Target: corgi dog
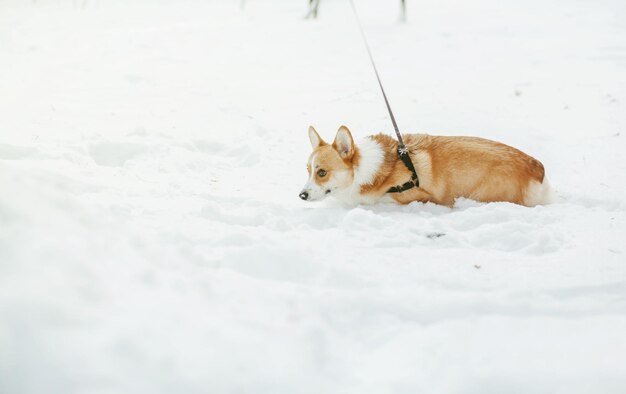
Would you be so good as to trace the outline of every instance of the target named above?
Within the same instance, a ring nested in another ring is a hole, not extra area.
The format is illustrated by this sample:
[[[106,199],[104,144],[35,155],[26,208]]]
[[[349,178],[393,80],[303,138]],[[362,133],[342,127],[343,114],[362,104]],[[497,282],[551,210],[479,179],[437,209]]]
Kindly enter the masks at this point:
[[[356,144],[349,129],[343,125],[339,128],[332,144],[325,142],[311,125],[308,134],[313,150],[307,162],[308,180],[298,197],[307,201],[319,201],[328,196],[335,197],[347,205],[370,204],[381,202],[393,202],[405,205],[414,201],[434,203],[452,207],[457,198],[463,197],[481,202],[509,202],[530,207],[551,202],[552,190],[547,181],[542,163],[517,149],[501,143],[477,137],[432,136],[425,134],[405,134],[403,138],[419,180],[419,185],[399,192],[400,186],[411,180],[412,173],[402,161],[397,153],[398,143],[395,138],[382,134],[368,136]]]

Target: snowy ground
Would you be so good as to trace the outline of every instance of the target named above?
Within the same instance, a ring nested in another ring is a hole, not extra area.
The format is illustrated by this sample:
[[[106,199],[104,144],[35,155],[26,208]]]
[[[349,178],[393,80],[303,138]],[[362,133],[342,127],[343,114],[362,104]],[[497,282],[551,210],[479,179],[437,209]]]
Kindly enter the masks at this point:
[[[329,139],[340,124],[348,125],[356,136],[392,130],[346,0],[322,1],[319,21],[304,20],[306,0],[248,1],[242,11],[239,1],[0,0],[0,393],[625,393],[626,385],[626,3],[622,0],[471,0],[408,1],[409,23],[399,25],[396,1],[356,0],[402,130],[409,132],[475,135],[507,142],[542,160],[563,202],[531,209],[504,203],[482,205],[462,200],[454,210],[429,204],[344,208],[331,203],[304,204],[296,196],[306,179],[307,127],[312,124]]]

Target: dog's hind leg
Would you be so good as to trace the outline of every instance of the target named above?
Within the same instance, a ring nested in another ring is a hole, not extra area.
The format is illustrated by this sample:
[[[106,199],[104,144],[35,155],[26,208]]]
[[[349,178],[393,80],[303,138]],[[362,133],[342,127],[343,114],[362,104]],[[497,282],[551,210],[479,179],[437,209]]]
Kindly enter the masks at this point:
[[[547,178],[544,178],[543,182],[539,183],[538,181],[530,181],[528,186],[525,192],[523,205],[531,207],[538,205],[545,205],[553,203],[558,202],[558,197],[554,190],[550,184]]]

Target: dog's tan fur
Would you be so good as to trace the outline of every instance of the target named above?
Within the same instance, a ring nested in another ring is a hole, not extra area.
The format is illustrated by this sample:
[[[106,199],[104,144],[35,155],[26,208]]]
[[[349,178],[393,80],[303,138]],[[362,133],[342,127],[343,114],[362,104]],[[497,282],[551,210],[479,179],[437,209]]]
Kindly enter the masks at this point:
[[[463,197],[483,202],[505,201],[528,206],[545,203],[544,190],[538,198],[535,188],[544,186],[545,171],[542,163],[517,149],[501,143],[477,137],[462,137],[434,136],[423,134],[408,134],[403,136],[404,141],[411,154],[412,160],[419,176],[420,187],[411,189],[398,193],[386,193],[390,187],[402,184],[411,179],[411,173],[398,158],[397,151],[398,142],[390,136],[380,134],[369,137],[381,147],[384,156],[376,172],[367,183],[359,186],[358,194],[374,202],[389,195],[396,203],[405,204],[413,201],[432,202],[443,205],[452,206],[457,198]],[[358,167],[361,156],[359,146],[354,144],[349,130],[343,126],[339,130],[347,134],[352,144],[348,149],[338,146],[337,140],[331,145],[327,144],[313,131],[319,140],[319,145],[313,149],[319,166],[324,167],[328,171],[339,169],[353,171]]]
[[[393,193],[392,198],[403,204],[413,201],[431,201],[439,204],[451,206],[459,196],[483,202],[507,201],[522,205],[530,205],[525,197],[527,189],[533,182],[542,183],[545,175],[543,166],[539,161],[520,151],[502,143],[475,137],[453,137],[422,135],[407,135],[403,137],[410,152],[420,180],[420,188],[411,189],[401,193]],[[398,145],[397,141],[391,137],[381,134],[371,137],[385,147],[385,163],[373,184],[362,188],[363,193],[385,193],[390,187],[401,184],[410,179],[411,173],[397,158],[396,150]]]

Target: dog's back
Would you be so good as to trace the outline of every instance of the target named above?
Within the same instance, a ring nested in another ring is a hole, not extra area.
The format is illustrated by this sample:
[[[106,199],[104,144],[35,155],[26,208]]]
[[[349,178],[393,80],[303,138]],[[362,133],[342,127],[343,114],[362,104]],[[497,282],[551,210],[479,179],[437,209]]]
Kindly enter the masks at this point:
[[[521,151],[501,143],[477,137],[456,137],[421,135],[406,135],[406,141],[410,151],[414,152],[423,188],[431,194],[432,201],[451,206],[456,198],[463,197],[485,202],[506,201],[528,206],[546,203],[550,196],[550,189],[545,179],[545,172],[542,163]]]

